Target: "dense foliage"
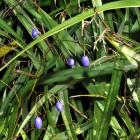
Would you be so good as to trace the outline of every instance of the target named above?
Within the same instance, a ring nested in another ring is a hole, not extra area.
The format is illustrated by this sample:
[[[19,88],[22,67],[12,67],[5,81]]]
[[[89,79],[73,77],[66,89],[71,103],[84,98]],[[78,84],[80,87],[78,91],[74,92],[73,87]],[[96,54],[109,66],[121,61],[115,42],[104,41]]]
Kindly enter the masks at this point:
[[[139,36],[140,30],[140,0],[123,0],[119,1],[115,0],[40,0],[1,0],[0,3],[0,95],[0,140],[13,140],[17,139],[30,140],[107,140],[140,140],[140,86],[139,82],[140,76],[139,68],[140,60],[140,40]]]

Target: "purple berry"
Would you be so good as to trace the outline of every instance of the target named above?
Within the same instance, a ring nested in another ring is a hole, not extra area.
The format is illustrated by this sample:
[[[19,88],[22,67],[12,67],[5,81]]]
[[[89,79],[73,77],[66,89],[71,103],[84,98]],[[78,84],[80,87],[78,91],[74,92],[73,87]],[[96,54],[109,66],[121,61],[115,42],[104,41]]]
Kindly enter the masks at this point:
[[[56,107],[58,111],[62,111],[63,109],[63,104],[59,101],[57,101],[56,106]]]
[[[90,63],[88,56],[83,56],[81,60],[82,61],[82,65],[85,67],[88,67]]]
[[[34,121],[34,124],[37,129],[40,129],[42,126],[42,119],[40,117],[36,117]]]
[[[67,65],[71,67],[73,67],[75,63],[74,59],[69,57],[67,60]]]
[[[39,34],[39,33],[38,29],[34,28],[32,30],[32,37],[34,38],[38,36]]]

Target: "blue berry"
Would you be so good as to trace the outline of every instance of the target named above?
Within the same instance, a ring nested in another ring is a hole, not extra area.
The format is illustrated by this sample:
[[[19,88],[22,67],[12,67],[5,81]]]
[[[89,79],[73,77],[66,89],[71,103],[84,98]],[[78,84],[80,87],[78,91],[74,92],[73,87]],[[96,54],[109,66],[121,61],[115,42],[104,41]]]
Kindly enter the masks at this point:
[[[63,104],[59,101],[57,101],[56,106],[56,107],[58,111],[62,111],[63,109]]]
[[[38,36],[39,34],[39,33],[38,29],[34,28],[32,30],[32,37],[34,38]]]
[[[73,67],[75,63],[74,59],[70,57],[67,59],[67,65],[71,67]]]
[[[82,61],[82,65],[85,67],[88,67],[90,63],[88,56],[83,56],[81,60]]]
[[[40,117],[36,117],[34,121],[34,124],[37,129],[40,129],[42,126],[42,119]]]

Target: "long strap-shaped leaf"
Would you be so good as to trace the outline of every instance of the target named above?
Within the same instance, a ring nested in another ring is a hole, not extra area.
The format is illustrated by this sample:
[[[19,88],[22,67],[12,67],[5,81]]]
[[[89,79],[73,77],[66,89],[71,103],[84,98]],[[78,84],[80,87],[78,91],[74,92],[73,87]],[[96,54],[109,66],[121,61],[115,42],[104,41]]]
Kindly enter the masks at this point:
[[[101,123],[98,134],[97,135],[97,140],[106,140],[108,134],[109,126],[110,128],[110,123],[112,115],[116,101],[116,96],[117,96],[120,85],[121,80],[122,76],[122,72],[119,67],[119,63],[121,62],[117,61],[119,62],[115,64],[114,70],[112,75],[111,82],[109,90],[106,101],[104,110],[102,118]]]
[[[73,125],[73,121],[71,115],[69,106],[68,102],[69,104],[68,96],[68,92],[69,91],[65,90],[61,93],[59,93],[59,100],[62,101],[62,102],[64,106],[64,110],[61,112],[62,114],[63,121],[65,125],[67,132],[67,133],[69,137],[69,139],[73,140],[77,140],[76,132]]]
[[[114,34],[108,34],[106,37],[109,42],[120,52],[129,60],[131,64],[136,65],[138,65],[137,62],[140,62],[140,55],[138,54],[130,48],[128,47],[132,45],[130,44],[129,44],[126,42],[122,40],[120,39],[122,38],[118,38],[120,37]]]
[[[38,43],[46,38],[51,36],[65,29],[70,27],[75,24],[78,23],[83,20],[93,16],[95,15],[95,13],[93,9],[90,9],[86,11],[81,14],[78,15],[64,22],[59,25],[58,25],[44,34],[40,36],[40,37],[33,41],[29,44],[28,44],[26,48],[19,53],[12,59],[1,68],[0,67],[0,71],[1,71],[5,68],[12,62],[21,55],[29,49],[31,48]],[[114,9],[124,8],[133,7],[140,7],[140,1],[138,0],[133,1],[129,0],[126,0],[122,1],[118,1],[105,4],[104,5],[97,8],[96,10],[98,13],[109,10]]]

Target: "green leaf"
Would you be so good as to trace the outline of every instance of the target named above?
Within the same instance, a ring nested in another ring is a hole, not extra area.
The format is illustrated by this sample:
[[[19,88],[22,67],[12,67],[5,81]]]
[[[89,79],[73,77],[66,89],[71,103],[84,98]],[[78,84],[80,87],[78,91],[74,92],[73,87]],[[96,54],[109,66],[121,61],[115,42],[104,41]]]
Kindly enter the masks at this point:
[[[116,98],[120,87],[120,84],[122,76],[122,72],[119,67],[121,67],[117,65],[122,65],[117,61],[114,67],[114,71],[113,71],[110,85],[107,97],[105,101],[104,111],[102,117],[101,123],[100,125],[99,132],[97,132],[97,140],[106,140],[107,137],[110,124],[111,118],[114,108],[116,102]]]

